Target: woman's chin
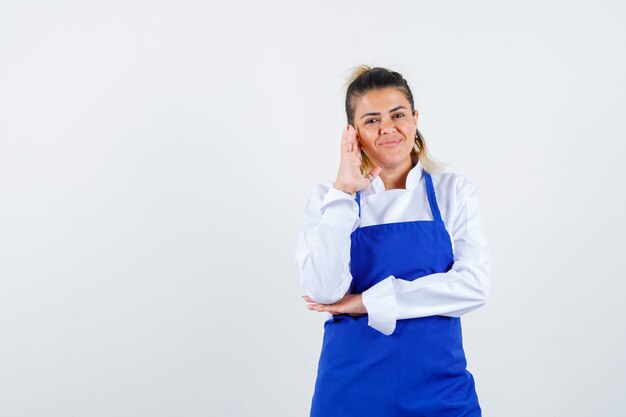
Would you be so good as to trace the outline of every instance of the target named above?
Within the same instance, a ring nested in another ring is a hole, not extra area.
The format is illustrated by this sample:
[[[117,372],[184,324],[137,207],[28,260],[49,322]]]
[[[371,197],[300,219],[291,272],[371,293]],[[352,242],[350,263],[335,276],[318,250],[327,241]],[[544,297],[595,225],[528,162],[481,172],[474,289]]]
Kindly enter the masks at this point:
[[[390,170],[397,169],[404,166],[409,167],[409,169],[413,166],[410,154],[409,156],[404,157],[392,158],[388,158],[380,159],[377,166],[381,166],[384,170]]]

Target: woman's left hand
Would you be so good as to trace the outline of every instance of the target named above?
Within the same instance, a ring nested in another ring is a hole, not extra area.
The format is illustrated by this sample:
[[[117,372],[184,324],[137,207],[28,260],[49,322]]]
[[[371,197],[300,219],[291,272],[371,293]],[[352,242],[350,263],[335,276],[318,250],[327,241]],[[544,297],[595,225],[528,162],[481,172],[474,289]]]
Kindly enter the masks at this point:
[[[367,314],[367,310],[362,301],[362,294],[346,294],[342,299],[332,304],[321,304],[307,296],[303,297],[306,302],[311,303],[306,305],[309,310],[313,310],[321,312],[327,312],[333,314],[348,314],[352,316],[357,316]]]

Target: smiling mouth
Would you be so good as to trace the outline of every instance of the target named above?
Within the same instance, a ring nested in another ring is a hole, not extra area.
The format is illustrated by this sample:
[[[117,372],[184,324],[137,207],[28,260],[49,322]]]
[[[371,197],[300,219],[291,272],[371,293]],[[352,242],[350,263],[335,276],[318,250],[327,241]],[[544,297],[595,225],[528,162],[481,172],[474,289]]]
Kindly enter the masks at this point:
[[[398,145],[401,141],[402,140],[399,139],[395,140],[390,140],[383,142],[382,142],[378,145],[385,148],[392,148]]]

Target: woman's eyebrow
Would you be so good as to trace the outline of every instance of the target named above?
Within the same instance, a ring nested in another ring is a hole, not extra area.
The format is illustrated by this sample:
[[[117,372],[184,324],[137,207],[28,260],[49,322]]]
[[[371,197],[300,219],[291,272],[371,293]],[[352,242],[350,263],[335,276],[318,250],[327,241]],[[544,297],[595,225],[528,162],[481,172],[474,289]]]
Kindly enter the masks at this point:
[[[370,112],[372,113],[367,113],[362,116],[361,119],[368,116],[378,116],[382,113],[376,112]],[[389,110],[389,113],[392,113],[398,110],[402,109],[406,109],[406,107],[401,105]]]

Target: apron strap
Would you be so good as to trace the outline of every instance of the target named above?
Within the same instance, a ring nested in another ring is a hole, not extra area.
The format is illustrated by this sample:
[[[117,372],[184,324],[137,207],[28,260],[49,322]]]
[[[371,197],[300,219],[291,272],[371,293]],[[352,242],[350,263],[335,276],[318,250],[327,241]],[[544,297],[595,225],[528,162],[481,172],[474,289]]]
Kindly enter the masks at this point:
[[[358,213],[359,219],[361,216],[361,208],[360,203],[361,191],[357,191],[355,199],[357,203],[358,207]]]
[[[432,214],[434,220],[438,222],[443,222],[437,202],[434,188],[431,176],[428,172],[424,171],[424,175],[426,183],[426,187],[427,195],[431,210]]]

